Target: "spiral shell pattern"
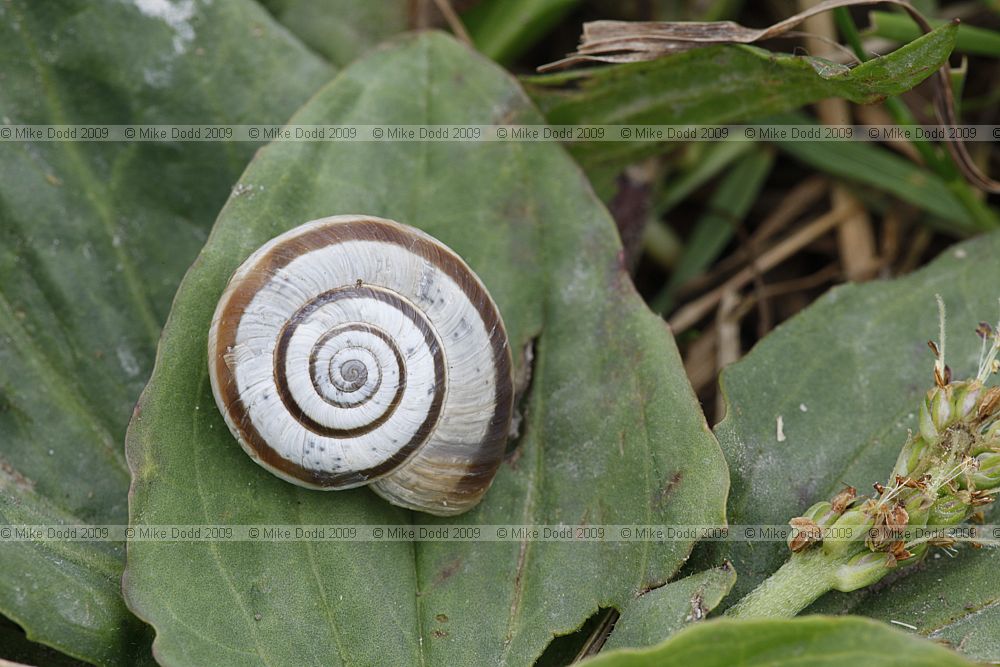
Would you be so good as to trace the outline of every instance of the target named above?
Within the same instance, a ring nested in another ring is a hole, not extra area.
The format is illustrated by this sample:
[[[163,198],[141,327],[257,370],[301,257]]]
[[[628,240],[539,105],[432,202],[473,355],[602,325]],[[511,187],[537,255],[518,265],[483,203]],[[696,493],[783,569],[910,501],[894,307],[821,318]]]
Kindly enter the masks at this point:
[[[309,488],[342,489],[366,484],[397,505],[438,514],[457,514],[476,504],[491,483],[501,459],[512,413],[513,388],[509,344],[498,310],[481,282],[455,253],[423,232],[388,220],[359,216],[336,216],[304,224],[273,239],[251,255],[235,272],[217,307],[209,335],[209,367],[213,393],[230,430],[250,457],[279,477]]]

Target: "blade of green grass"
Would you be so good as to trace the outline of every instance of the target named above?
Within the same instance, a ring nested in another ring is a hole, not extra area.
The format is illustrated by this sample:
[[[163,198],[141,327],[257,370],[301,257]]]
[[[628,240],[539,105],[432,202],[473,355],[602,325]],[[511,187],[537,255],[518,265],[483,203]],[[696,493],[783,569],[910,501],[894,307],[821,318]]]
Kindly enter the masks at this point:
[[[824,172],[845,180],[876,188],[891,194],[926,211],[936,218],[928,221],[941,231],[957,235],[968,235],[984,230],[1000,227],[996,212],[980,200],[966,196],[967,189],[956,189],[932,172],[876,144],[859,142],[810,142],[786,140],[774,140],[775,144],[782,150],[799,160]],[[777,124],[806,124],[814,121],[803,114],[787,114],[771,120]]]
[[[651,306],[655,311],[666,312],[672,308],[675,296],[679,287],[706,269],[720,254],[729,242],[756,199],[773,165],[774,151],[758,146],[738,161],[727,174],[711,197],[707,210],[697,222],[686,243],[676,269],[662,292],[653,299]]]
[[[746,141],[728,140],[711,144],[695,144],[693,148],[702,149],[698,160],[691,169],[675,175],[654,204],[655,214],[662,215],[684,200],[694,191],[719,174],[735,161],[752,150],[756,144]]]
[[[463,13],[462,19],[477,49],[492,59],[506,64],[535,44],[541,38],[578,4],[580,0],[485,0]]]
[[[920,36],[922,32],[917,24],[907,15],[881,11],[873,11],[868,14],[871,27],[864,33],[902,42],[908,42]],[[1000,32],[961,23],[958,29],[956,41],[956,50],[965,53],[995,57],[1000,57]],[[927,19],[935,27],[947,24],[949,21],[938,19]]]
[[[955,103],[955,113],[957,117],[962,118],[963,99],[962,100],[968,75],[968,60],[963,58],[960,66],[951,68],[951,83],[953,91]]]

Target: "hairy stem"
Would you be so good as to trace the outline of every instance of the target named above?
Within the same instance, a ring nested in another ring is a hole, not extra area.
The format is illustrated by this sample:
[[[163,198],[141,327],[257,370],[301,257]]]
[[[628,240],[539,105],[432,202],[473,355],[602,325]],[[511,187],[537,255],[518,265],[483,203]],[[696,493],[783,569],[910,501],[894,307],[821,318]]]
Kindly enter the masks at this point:
[[[824,593],[833,588],[833,576],[836,566],[818,550],[807,553],[796,554],[773,574],[726,612],[727,616],[746,618],[761,617],[792,617]]]

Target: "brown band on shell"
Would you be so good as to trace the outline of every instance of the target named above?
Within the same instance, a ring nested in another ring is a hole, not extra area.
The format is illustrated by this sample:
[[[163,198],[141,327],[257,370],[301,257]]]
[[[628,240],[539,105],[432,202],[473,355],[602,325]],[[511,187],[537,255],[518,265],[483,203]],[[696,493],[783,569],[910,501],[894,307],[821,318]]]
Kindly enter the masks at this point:
[[[439,268],[456,282],[476,309],[490,335],[495,373],[495,409],[483,440],[484,456],[479,460],[467,462],[455,488],[458,493],[474,494],[482,492],[483,478],[490,480],[501,462],[513,409],[512,361],[503,324],[486,290],[458,255],[424,235],[415,233],[391,221],[376,219],[359,219],[319,224],[270,248],[238,282],[229,286],[224,297],[226,301],[217,323],[216,349],[213,361],[222,399],[242,442],[266,465],[312,486],[323,488],[343,488],[358,485],[389,472],[406,460],[393,461],[387,469],[345,473],[332,473],[312,470],[285,458],[267,444],[250,420],[248,411],[241,398],[232,372],[225,360],[226,352],[234,347],[241,315],[257,293],[274,273],[304,253],[339,243],[360,240],[393,243],[419,255]]]
[[[441,346],[429,324],[411,303],[392,292],[379,288],[352,285],[327,291],[310,300],[291,316],[283,327],[279,335],[273,361],[274,373],[278,394],[289,413],[303,426],[317,435],[336,438],[356,437],[375,430],[391,417],[403,396],[406,377],[404,362],[394,342],[382,331],[374,327],[364,327],[387,342],[396,355],[400,370],[399,386],[386,411],[367,424],[349,429],[341,429],[320,424],[307,415],[295,401],[290,390],[285,371],[288,345],[298,325],[321,307],[339,300],[353,298],[371,298],[389,304],[409,319],[422,335],[433,360],[435,377],[434,396],[427,416],[415,432],[412,440],[399,450],[405,452],[403,460],[427,437],[436,423],[443,405],[445,381],[445,363]]]
[[[322,390],[317,379],[321,371],[318,367],[318,351],[333,337],[345,331],[357,331],[376,336],[383,340],[392,351],[396,359],[400,375],[400,385],[405,384],[405,366],[398,348],[385,332],[370,325],[359,323],[352,323],[336,327],[327,332],[316,342],[311,352],[309,362],[311,381],[316,392],[324,401],[333,406],[345,408],[358,407],[364,404],[374,396],[381,384],[381,377],[372,389],[371,394],[362,401],[351,403],[341,402],[323,395]]]

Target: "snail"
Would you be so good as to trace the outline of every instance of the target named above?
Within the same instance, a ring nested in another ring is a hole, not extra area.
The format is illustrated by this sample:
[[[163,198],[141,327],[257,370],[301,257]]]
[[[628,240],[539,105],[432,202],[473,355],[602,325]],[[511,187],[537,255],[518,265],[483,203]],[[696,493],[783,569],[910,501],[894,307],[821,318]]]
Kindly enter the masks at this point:
[[[287,481],[312,489],[335,490],[366,485],[394,505],[439,515],[457,515],[476,505],[488,489],[502,460],[511,419],[514,389],[510,348],[499,310],[480,280],[457,254],[425,232],[387,219],[344,214],[308,222],[274,238],[255,251],[233,274],[218,303],[208,336],[209,375],[215,400],[232,434],[255,462]]]

